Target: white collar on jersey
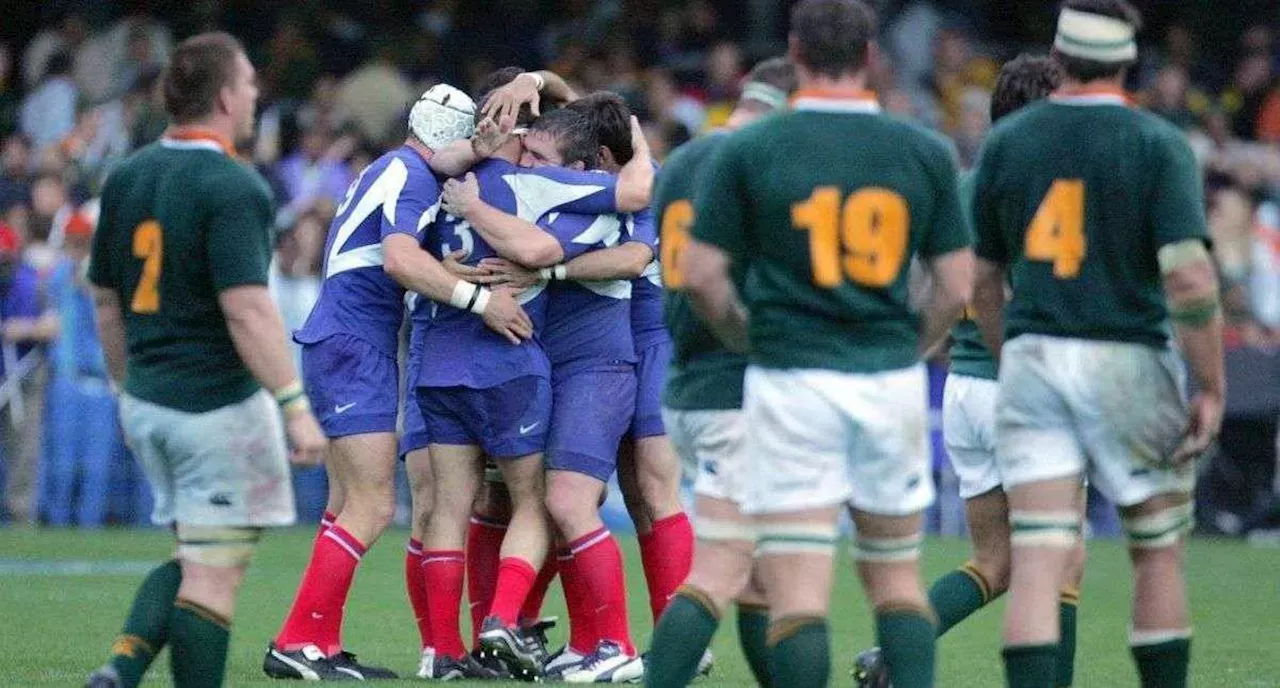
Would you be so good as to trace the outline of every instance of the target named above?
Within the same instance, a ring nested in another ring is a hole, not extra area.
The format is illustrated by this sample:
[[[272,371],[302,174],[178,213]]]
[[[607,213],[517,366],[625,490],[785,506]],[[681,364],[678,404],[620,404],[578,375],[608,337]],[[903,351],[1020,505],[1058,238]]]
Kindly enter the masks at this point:
[[[1112,88],[1090,88],[1076,90],[1064,89],[1057,91],[1049,96],[1052,102],[1068,105],[1110,105],[1127,106],[1131,104],[1131,100],[1123,91]]]
[[[848,113],[875,114],[881,111],[875,92],[858,90],[830,90],[802,89],[793,96],[792,109],[798,111],[806,110],[810,111]]]

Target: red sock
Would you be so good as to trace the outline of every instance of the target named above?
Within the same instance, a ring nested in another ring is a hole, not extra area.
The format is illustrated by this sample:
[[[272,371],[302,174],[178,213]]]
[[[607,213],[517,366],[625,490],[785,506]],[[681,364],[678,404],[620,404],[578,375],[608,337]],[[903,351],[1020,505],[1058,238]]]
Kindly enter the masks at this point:
[[[489,614],[497,616],[507,625],[515,625],[518,619],[520,610],[526,597],[539,573],[529,562],[517,557],[503,557],[499,566],[496,588]]]
[[[559,572],[558,552],[549,552],[549,553],[530,590],[520,611],[520,616],[519,620],[522,624],[529,625],[539,620],[545,596],[551,583]]]
[[[422,567],[422,542],[416,539],[410,539],[406,548],[405,567],[405,578],[406,588],[421,638],[422,648],[432,647],[429,618],[428,593]]]
[[[478,636],[483,619],[489,614],[497,583],[501,546],[506,533],[507,524],[487,519],[473,514],[470,520],[466,544],[467,574],[467,584],[470,614],[472,623],[472,634],[473,646],[478,645]]]
[[[336,520],[336,516],[330,512],[326,510],[323,514],[318,526],[316,537],[317,539],[323,535],[325,531],[333,525]]]
[[[593,608],[595,629],[600,640],[608,640],[618,643],[627,654],[634,655],[635,651],[630,635],[627,614],[625,580],[621,553],[616,541],[607,529],[603,527],[570,543],[570,548],[573,554],[572,567],[582,580],[588,603]]]
[[[423,551],[423,571],[428,593],[429,620],[432,640],[438,654],[458,659],[467,653],[460,632],[460,609],[466,564],[464,551]]]
[[[599,638],[595,629],[594,608],[582,576],[577,569],[572,553],[566,548],[557,553],[560,576],[568,613],[570,634],[567,644],[572,651],[582,655],[589,654],[595,647]]]
[[[293,606],[275,642],[280,649],[290,652],[308,644],[315,644],[329,656],[341,650],[340,634],[344,608],[355,570],[367,548],[340,526],[334,524],[318,539],[298,589]]]
[[[651,532],[638,537],[643,568],[649,592],[652,615],[655,625],[679,586],[683,584],[691,569],[693,557],[694,541],[693,529],[685,512],[680,512],[653,523]]]

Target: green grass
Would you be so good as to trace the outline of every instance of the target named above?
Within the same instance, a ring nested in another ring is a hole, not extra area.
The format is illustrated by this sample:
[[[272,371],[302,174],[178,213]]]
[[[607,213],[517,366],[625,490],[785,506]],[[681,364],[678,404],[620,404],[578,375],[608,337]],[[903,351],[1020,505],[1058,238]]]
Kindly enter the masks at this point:
[[[93,575],[33,575],[0,572],[0,646],[7,650],[0,666],[1,686],[74,686],[101,661],[127,609],[140,575],[128,573]],[[1195,621],[1193,680],[1194,686],[1280,687],[1280,550],[1253,549],[1235,542],[1195,541],[1187,555]],[[417,634],[404,595],[402,573],[404,532],[392,532],[365,558],[347,609],[346,644],[363,659],[410,675],[416,665]],[[245,586],[236,619],[228,675],[230,686],[280,686],[263,678],[259,669],[264,649],[284,615],[309,552],[312,531],[299,529],[271,535],[260,551]],[[1084,687],[1137,685],[1125,641],[1130,582],[1125,554],[1115,542],[1092,543],[1081,609],[1077,685]],[[169,538],[161,531],[115,531],[89,532],[0,529],[0,563],[53,562],[57,560],[159,562],[169,553]],[[998,651],[999,603],[957,628],[940,643],[939,686],[999,686],[1002,682]],[[849,685],[846,673],[851,655],[873,643],[869,619],[846,557],[842,557],[833,621],[833,685]],[[717,668],[705,686],[750,686],[750,675],[737,649],[731,622],[716,637]],[[625,541],[632,620],[638,645],[645,646],[651,630],[643,578],[633,540]],[[968,550],[964,541],[930,540],[924,563],[930,579],[963,561]],[[162,657],[146,686],[168,685],[167,659]],[[564,616],[558,589],[553,589],[546,612]]]

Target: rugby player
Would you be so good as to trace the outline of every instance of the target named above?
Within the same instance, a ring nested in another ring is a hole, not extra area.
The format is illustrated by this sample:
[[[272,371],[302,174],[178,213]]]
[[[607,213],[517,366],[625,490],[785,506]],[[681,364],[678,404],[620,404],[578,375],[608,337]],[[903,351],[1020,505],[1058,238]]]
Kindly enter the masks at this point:
[[[710,163],[695,194],[693,239],[680,263],[693,306],[730,349],[751,351],[744,380],[745,464],[741,508],[752,517],[762,579],[770,609],[771,686],[826,686],[829,670],[828,611],[840,509],[850,508],[858,532],[854,553],[893,685],[904,688],[934,685],[935,622],[918,575],[922,512],[933,499],[927,426],[927,377],[919,356],[944,338],[970,297],[972,272],[971,236],[959,199],[954,153],[943,140],[917,126],[880,114],[874,93],[865,91],[877,25],[871,8],[857,0],[803,0],[792,9],[789,51],[800,85],[791,111],[733,132]],[[933,279],[921,319],[908,306],[908,271],[917,255]],[[736,292],[730,269],[745,271],[745,309]]]
[[[359,665],[343,649],[340,634],[345,603],[359,560],[389,523],[394,511],[394,477],[397,453],[396,422],[399,401],[398,334],[403,320],[405,289],[469,309],[513,344],[531,335],[529,318],[511,296],[457,279],[418,245],[438,209],[439,186],[427,163],[434,150],[471,135],[475,107],[468,96],[444,84],[428,90],[410,111],[407,142],[373,162],[352,184],[331,225],[324,262],[325,277],[318,302],[295,339],[301,343],[304,379],[327,436],[334,440],[328,467],[332,485],[326,527],[322,527],[290,612],[264,658],[264,672],[276,678],[335,679],[386,677],[389,671]],[[419,448],[406,458],[410,473],[421,476],[429,456]],[[407,570],[411,601],[420,582]],[[430,652],[430,637],[423,633],[424,655]],[[407,559],[412,563],[416,543],[411,539]]]
[[[254,69],[239,42],[225,33],[205,33],[179,44],[163,77],[164,104],[174,123],[157,143],[145,147],[120,164],[105,183],[88,276],[93,285],[100,336],[112,379],[123,386],[120,403],[123,432],[145,471],[155,495],[154,523],[174,526],[177,543],[175,558],[152,570],[139,589],[124,628],[112,646],[110,662],[88,678],[90,688],[137,686],[155,656],[169,644],[174,685],[219,686],[224,680],[230,626],[237,592],[264,527],[291,525],[295,516],[284,435],[287,431],[295,463],[315,464],[327,445],[296,376],[280,316],[266,289],[274,208],[267,184],[253,169],[234,158],[234,140],[252,137],[257,91]]]
[[[1058,601],[1080,535],[1080,481],[1084,476],[1120,508],[1134,570],[1134,600],[1129,642],[1143,687],[1186,686],[1191,634],[1183,569],[1183,540],[1192,525],[1194,459],[1210,445],[1220,428],[1224,394],[1222,329],[1217,280],[1207,248],[1203,191],[1195,157],[1181,132],[1157,116],[1132,107],[1121,89],[1128,67],[1136,62],[1140,14],[1125,0],[1067,0],[1059,16],[1053,54],[1066,72],[1060,91],[1004,120],[990,135],[975,171],[974,207],[980,259],[974,301],[980,327],[1000,367],[996,420],[997,463],[1009,504],[1012,564],[1003,651],[1008,686],[1057,686],[1060,635]],[[1169,340],[1169,322],[1196,384],[1189,406],[1184,396],[1185,371]],[[1005,278],[1013,283],[1012,301],[1005,307]]]
[[[680,262],[693,222],[693,196],[699,174],[727,138],[727,131],[712,133],[679,147],[667,158],[655,189],[654,210],[660,218],[662,281],[667,287],[665,324],[674,343],[674,356],[661,401],[665,425],[694,482],[699,543],[690,574],[655,627],[645,679],[648,687],[685,686],[693,679],[727,604],[736,600],[739,640],[757,683],[769,686],[768,653],[764,644],[769,617],[762,592],[750,585],[755,546],[749,521],[740,512],[736,487],[742,478],[742,446],[745,427],[742,411],[742,379],[747,363],[744,355],[726,350],[696,317],[685,294]],[[742,94],[725,130],[737,129],[787,107],[787,98],[797,85],[794,68],[783,58],[774,58],[757,64],[746,78]],[[735,284],[741,284],[741,274],[734,274]]]

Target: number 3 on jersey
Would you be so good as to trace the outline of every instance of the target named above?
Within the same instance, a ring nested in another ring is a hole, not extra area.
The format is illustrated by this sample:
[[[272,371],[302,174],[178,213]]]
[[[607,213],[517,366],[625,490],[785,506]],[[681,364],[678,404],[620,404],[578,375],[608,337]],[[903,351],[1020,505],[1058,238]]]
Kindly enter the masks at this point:
[[[1086,251],[1084,228],[1085,187],[1082,179],[1056,179],[1041,203],[1026,232],[1024,253],[1028,260],[1052,263],[1054,276],[1059,279],[1072,279],[1078,277]]]
[[[160,296],[158,286],[161,272],[163,255],[163,231],[161,225],[155,219],[141,222],[134,230],[132,244],[132,252],[135,257],[143,260],[141,275],[131,301],[131,311],[141,314],[152,314],[158,312],[160,305]]]
[[[829,289],[839,286],[844,279],[865,287],[882,288],[894,282],[900,274],[907,253],[909,220],[909,212],[905,199],[899,194],[886,188],[866,188],[849,195],[841,209],[839,188],[832,186],[817,188],[807,200],[792,205],[792,221],[797,230],[808,231],[813,281],[818,286]]]
[[[681,289],[684,285],[684,277],[678,263],[680,256],[690,239],[689,233],[694,221],[694,208],[689,200],[681,199],[673,202],[664,210],[660,229],[660,263],[662,270],[662,281],[669,289]]]

